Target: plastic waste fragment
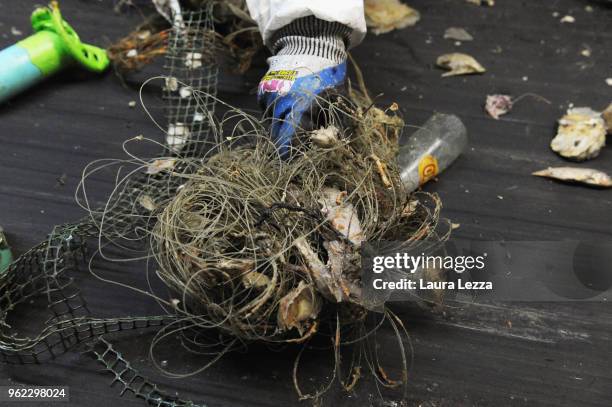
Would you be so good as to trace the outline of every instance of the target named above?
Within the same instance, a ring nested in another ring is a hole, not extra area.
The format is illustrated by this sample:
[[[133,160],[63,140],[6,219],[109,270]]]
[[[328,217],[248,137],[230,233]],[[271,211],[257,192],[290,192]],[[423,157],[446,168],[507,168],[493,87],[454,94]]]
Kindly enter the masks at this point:
[[[400,168],[400,174],[402,182],[408,191],[413,191],[435,177],[453,163],[465,149],[468,142],[467,129],[458,117],[454,115],[436,113],[425,123],[404,143],[400,147],[397,157],[397,163]],[[409,207],[403,211],[408,211],[407,216],[411,213]]]

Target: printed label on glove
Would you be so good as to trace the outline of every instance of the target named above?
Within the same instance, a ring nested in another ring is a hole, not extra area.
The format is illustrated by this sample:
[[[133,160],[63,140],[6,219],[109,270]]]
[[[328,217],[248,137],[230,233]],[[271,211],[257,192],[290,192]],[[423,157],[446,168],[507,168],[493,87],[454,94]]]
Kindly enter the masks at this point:
[[[421,186],[437,175],[439,171],[437,159],[431,155],[425,155],[419,163],[418,169],[419,177],[419,182]]]
[[[266,74],[262,79],[262,81],[266,81],[276,79],[281,80],[285,80],[294,81],[297,76],[298,72],[297,70],[278,70],[276,71],[271,71]]]
[[[262,79],[259,86],[259,93],[268,92],[273,92],[282,95],[288,93],[296,79],[298,72],[297,70],[278,70],[268,72]]]

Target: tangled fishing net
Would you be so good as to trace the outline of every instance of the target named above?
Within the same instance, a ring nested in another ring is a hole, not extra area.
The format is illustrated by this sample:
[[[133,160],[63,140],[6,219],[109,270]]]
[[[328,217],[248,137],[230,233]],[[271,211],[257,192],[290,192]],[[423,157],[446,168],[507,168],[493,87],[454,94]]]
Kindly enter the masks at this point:
[[[288,156],[281,157],[268,132],[269,123],[224,103],[215,97],[216,66],[207,63],[200,52],[211,41],[211,8],[183,14],[184,27],[171,30],[166,59],[168,76],[147,81],[162,81],[167,102],[167,126],[158,125],[165,132],[164,154],[149,159],[130,152],[130,144],[147,142],[141,135],[124,143],[129,159],[97,161],[86,167],[78,193],[78,202],[89,214],[82,221],[56,228],[47,240],[20,257],[0,279],[0,348],[3,360],[13,363],[37,363],[67,351],[80,343],[92,341],[92,355],[114,375],[114,382],[153,405],[174,407],[194,404],[163,393],[135,370],[107,339],[112,332],[131,329],[158,329],[149,347],[152,360],[165,375],[177,378],[199,373],[233,349],[252,343],[289,344],[306,349],[311,341],[322,337],[333,355],[334,368],[327,384],[305,392],[299,378],[300,351],[293,372],[293,382],[300,398],[317,398],[327,391],[336,378],[347,391],[353,389],[365,369],[384,387],[406,386],[410,352],[405,346],[407,332],[401,320],[382,302],[372,302],[363,294],[362,255],[369,241],[387,240],[401,242],[395,249],[434,246],[448,238],[448,223],[439,222],[441,204],[436,195],[405,190],[395,158],[404,124],[395,105],[383,110],[374,106],[358,74],[359,89],[349,88],[348,97],[334,96],[329,103],[322,100],[313,121],[325,124],[315,131],[300,128]],[[71,275],[83,272],[83,263],[100,280],[132,289],[135,294],[152,297],[162,306],[159,315],[105,319],[91,314]],[[93,268],[94,258],[110,261],[148,259],[148,267],[163,284],[165,291],[128,286],[123,282],[101,277]],[[47,303],[52,315],[35,335],[18,335],[7,321],[8,314],[35,297]],[[190,371],[170,371],[157,359],[157,347],[169,337],[180,337],[181,350],[198,355],[211,355],[210,360]],[[375,343],[376,331],[386,324],[397,334],[401,376],[392,379],[380,362]],[[116,186],[101,208],[90,203],[90,178],[116,164]],[[110,247],[124,252],[120,260],[107,253]],[[441,276],[427,269],[425,277],[434,281]],[[216,119],[215,107],[221,105],[226,113]],[[341,356],[346,348],[358,349],[348,358]],[[94,252],[86,250],[87,242],[94,243]]]
[[[159,298],[178,318],[177,323],[160,331],[160,336],[185,335],[194,347],[212,347],[211,343],[197,343],[203,331],[219,331],[221,339],[213,344],[221,349],[219,356],[237,345],[255,341],[267,343],[304,343],[319,332],[333,335],[333,349],[365,339],[371,322],[367,318],[375,312],[378,326],[388,321],[401,336],[403,324],[384,304],[370,302],[363,296],[361,249],[369,241],[389,240],[402,242],[398,248],[407,250],[423,241],[441,242],[446,236],[438,235],[439,202],[433,195],[412,194],[404,188],[395,158],[404,122],[394,113],[395,107],[385,110],[375,107],[364,91],[351,90],[348,98],[338,97],[331,103],[321,102],[317,120],[326,122],[326,126],[314,131],[299,130],[288,157],[281,157],[268,132],[268,123],[229,106],[225,116],[212,127],[212,139],[205,155],[194,157],[180,155],[189,140],[188,133],[166,135],[174,155],[147,160],[118,161],[122,166],[136,165],[131,174],[147,173],[153,183],[144,186],[134,199],[137,203],[132,212],[124,214],[129,224],[140,223],[137,234],[148,245],[148,255],[155,260],[156,274],[169,289],[169,298]],[[88,208],[103,238],[112,228],[113,243],[133,239],[131,230],[117,237],[115,221],[105,224],[106,212],[115,211],[115,201],[120,200],[131,178],[126,176],[118,183],[103,212]],[[149,186],[158,182],[164,176],[168,194],[162,194]],[[383,368],[371,359],[372,372],[380,379]],[[359,375],[353,370],[352,381],[343,382],[348,389],[354,385]],[[203,100],[212,96],[194,91],[193,98]],[[321,393],[303,394],[295,377],[297,391],[304,397],[314,397]],[[386,378],[386,385],[405,383]]]

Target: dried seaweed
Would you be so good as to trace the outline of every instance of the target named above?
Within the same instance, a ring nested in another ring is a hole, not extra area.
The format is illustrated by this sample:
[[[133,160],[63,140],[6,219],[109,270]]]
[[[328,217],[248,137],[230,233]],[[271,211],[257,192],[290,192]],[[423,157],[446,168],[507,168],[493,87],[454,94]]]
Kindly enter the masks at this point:
[[[197,64],[206,64],[224,57],[229,59],[229,64],[235,73],[244,73],[250,68],[252,60],[257,53],[264,49],[261,36],[255,23],[250,17],[244,0],[228,0],[215,3],[214,12],[215,30],[205,34],[215,37],[218,41],[209,41],[211,47],[198,50],[201,55]],[[157,7],[159,15],[154,14],[149,17],[129,34],[112,45],[106,50],[117,72],[121,74],[125,74],[140,70],[145,66],[151,63],[157,57],[165,54],[168,34],[170,28],[168,11],[161,7]],[[191,0],[184,4],[185,9],[201,9],[202,5],[213,2],[195,0]]]
[[[145,66],[149,64],[157,57],[162,56],[166,53],[169,30],[165,22],[153,16],[137,27],[130,33],[107,48],[107,53],[116,71],[121,74],[140,70]]]

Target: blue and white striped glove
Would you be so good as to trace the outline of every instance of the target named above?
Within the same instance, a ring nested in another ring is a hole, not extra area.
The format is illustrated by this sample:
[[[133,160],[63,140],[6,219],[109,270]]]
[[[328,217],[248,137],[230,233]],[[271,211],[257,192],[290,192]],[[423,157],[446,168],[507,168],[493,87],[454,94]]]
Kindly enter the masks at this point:
[[[347,43],[352,30],[343,24],[321,20],[311,16],[295,20],[275,33],[272,42],[272,51],[274,55],[268,59],[269,69],[258,86],[258,101],[265,110],[265,116],[272,118],[271,134],[280,151],[284,157],[288,152],[297,129],[312,130],[324,124],[315,122],[312,117],[319,117],[314,110],[320,105],[316,98],[333,93],[343,87],[346,75]]]

